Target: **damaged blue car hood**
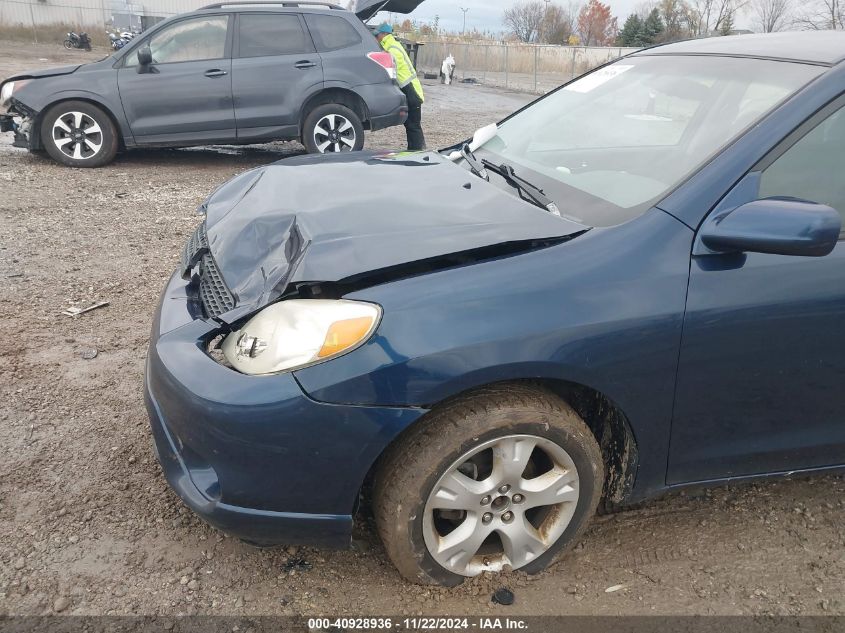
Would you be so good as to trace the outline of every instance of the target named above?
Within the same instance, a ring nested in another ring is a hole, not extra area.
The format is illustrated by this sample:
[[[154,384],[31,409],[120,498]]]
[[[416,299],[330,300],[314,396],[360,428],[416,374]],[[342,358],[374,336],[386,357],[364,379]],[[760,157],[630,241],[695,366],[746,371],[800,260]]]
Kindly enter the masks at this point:
[[[220,318],[229,323],[279,298],[289,284],[296,282],[341,282],[362,274],[499,244],[566,237],[586,230],[582,225],[548,213],[483,180],[434,152],[382,154],[369,153],[297,157],[245,172],[218,188],[201,207],[205,210],[207,246],[219,272],[235,300],[235,309]]]

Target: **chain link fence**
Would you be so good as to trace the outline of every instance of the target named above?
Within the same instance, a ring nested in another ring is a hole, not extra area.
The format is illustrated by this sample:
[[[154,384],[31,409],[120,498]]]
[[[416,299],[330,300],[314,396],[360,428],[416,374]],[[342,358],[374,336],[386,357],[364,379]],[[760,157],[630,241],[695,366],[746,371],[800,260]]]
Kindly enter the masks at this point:
[[[429,42],[421,46],[417,58],[417,72],[439,76],[442,61],[451,53],[456,63],[454,80],[541,94],[551,90],[591,69],[640,49],[616,47],[581,47],[534,45],[474,44],[439,42]]]

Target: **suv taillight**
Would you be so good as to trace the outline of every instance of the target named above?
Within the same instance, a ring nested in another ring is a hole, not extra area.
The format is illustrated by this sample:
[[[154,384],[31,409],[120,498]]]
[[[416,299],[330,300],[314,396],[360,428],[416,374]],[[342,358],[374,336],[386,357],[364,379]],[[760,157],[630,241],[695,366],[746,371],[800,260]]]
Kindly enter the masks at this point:
[[[390,53],[386,52],[369,52],[367,57],[385,69],[391,79],[396,79],[397,77],[396,69],[394,61]]]

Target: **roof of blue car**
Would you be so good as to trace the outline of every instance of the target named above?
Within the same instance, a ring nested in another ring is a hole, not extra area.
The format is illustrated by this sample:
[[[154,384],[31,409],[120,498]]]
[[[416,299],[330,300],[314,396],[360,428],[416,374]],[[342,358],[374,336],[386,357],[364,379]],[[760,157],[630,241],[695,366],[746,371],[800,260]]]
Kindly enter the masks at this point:
[[[738,35],[722,37],[713,37],[679,42],[648,49],[638,54],[687,54],[743,56],[790,60],[830,65],[835,64],[845,59],[845,31],[802,31],[764,34]]]

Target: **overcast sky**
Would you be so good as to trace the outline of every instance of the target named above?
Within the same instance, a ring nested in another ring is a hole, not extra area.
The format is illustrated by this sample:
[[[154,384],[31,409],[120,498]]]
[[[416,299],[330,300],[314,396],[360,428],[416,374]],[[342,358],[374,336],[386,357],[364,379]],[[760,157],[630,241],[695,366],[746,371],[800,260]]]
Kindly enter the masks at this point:
[[[481,31],[487,30],[496,33],[503,30],[502,17],[504,10],[514,4],[518,0],[426,0],[409,16],[419,22],[431,23],[439,15],[441,27],[451,31],[460,31],[462,27],[463,15],[460,7],[467,8],[466,23],[467,30],[477,29]],[[611,6],[612,14],[618,18],[620,28],[628,15],[646,1],[644,0],[603,0]],[[748,27],[746,16],[740,15],[736,21],[736,27]],[[386,13],[378,16],[376,20],[387,19]],[[559,4],[567,4],[569,0],[555,0]]]
[[[504,10],[514,4],[517,0],[424,0],[417,10],[412,13],[410,17],[420,22],[431,22],[439,14],[441,27],[451,31],[460,31],[463,23],[463,13],[460,7],[467,8],[466,21],[467,31],[476,28],[482,31],[486,30],[496,32],[503,30],[502,17]],[[613,15],[618,17],[620,25],[631,11],[644,0],[610,0],[610,4]]]

